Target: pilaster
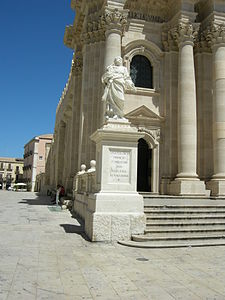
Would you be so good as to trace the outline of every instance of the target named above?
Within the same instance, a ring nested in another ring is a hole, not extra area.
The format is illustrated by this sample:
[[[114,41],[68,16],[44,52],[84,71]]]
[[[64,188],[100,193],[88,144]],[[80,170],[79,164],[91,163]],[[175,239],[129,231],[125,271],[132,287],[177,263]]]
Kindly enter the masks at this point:
[[[224,103],[225,95],[225,24],[217,24],[216,22],[212,22],[210,26],[206,30],[206,36],[209,43],[211,47],[213,54],[213,143],[214,147],[213,151],[214,161],[214,173],[211,181],[207,183],[207,187],[211,190],[211,194],[214,196],[225,196],[225,107]]]

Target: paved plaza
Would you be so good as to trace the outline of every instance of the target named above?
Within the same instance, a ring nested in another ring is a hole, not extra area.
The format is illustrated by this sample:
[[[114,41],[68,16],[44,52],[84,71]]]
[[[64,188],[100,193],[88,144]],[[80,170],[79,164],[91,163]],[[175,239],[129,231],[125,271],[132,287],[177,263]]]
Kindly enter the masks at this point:
[[[41,299],[67,300],[74,299],[157,299],[161,300],[184,299],[225,299],[225,247],[192,248],[172,249],[140,249],[125,247],[117,244],[95,243],[90,243],[83,233],[82,227],[76,219],[72,218],[70,212],[49,210],[50,199],[46,197],[40,197],[32,193],[21,193],[0,191],[0,300]]]

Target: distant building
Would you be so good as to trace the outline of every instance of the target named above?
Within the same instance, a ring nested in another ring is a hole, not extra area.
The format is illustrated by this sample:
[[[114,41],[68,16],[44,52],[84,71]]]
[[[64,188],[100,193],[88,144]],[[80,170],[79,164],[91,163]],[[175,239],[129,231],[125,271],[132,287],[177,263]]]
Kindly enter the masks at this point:
[[[23,179],[23,172],[24,160],[21,158],[14,158],[0,157],[0,189],[7,189],[12,186],[15,183],[21,182]]]
[[[35,186],[36,176],[40,174],[45,172],[45,165],[48,155],[53,137],[53,135],[51,134],[45,134],[43,135],[37,136],[35,137],[27,143],[24,147],[24,181],[28,184],[30,185],[32,191],[34,191]]]

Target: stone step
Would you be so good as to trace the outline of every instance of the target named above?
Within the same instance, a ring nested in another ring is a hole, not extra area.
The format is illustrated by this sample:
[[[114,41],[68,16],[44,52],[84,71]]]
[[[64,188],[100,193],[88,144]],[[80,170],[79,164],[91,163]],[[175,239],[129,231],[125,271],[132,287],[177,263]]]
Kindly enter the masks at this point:
[[[147,214],[152,214],[150,215],[159,214],[165,215],[168,214],[200,214],[210,213],[219,214],[225,214],[225,208],[224,210],[220,209],[210,209],[206,208],[198,209],[163,209],[165,208],[157,209],[147,209],[145,208],[144,212]]]
[[[147,210],[154,211],[174,210],[178,211],[182,210],[187,211],[192,210],[190,211],[201,210],[225,210],[225,205],[145,205],[144,207],[145,211],[149,211]]]
[[[218,201],[207,199],[196,199],[166,198],[162,199],[157,197],[154,199],[144,199],[145,203],[144,209],[146,216],[146,229],[144,235],[133,235],[133,241],[127,242],[127,245],[148,248],[174,247],[205,246],[225,245],[225,200]]]
[[[225,232],[224,234],[218,233],[217,234],[213,232],[213,233],[204,234],[202,233],[192,233],[194,234],[188,233],[179,233],[173,234],[175,233],[159,234],[152,234],[138,235],[134,235],[132,236],[132,240],[139,242],[152,241],[157,241],[162,240],[160,241],[169,240],[195,240],[199,239],[197,240],[203,239],[201,240],[214,239],[219,239],[224,238],[225,240]]]
[[[165,214],[147,214],[146,219],[149,220],[175,220],[198,219],[224,219],[225,221],[225,214],[214,214],[216,213],[209,214],[205,214],[205,213],[200,215],[192,214],[178,214],[180,215],[169,214],[163,215]]]
[[[146,225],[147,227],[154,226],[192,226],[211,225],[224,225],[225,227],[225,219],[217,219],[213,218],[215,219],[197,219],[191,220],[193,219],[175,220],[177,219],[173,220],[147,220]]]
[[[147,206],[175,206],[173,207],[180,206],[225,206],[225,198],[218,198],[214,199],[207,197],[200,197],[202,198],[194,197],[185,197],[181,196],[175,197],[145,197],[144,195],[144,205]]]
[[[223,226],[214,226],[205,225],[201,226],[188,226],[190,227],[184,226],[169,226],[163,227],[155,226],[151,226],[145,229],[145,233],[179,233],[192,232],[190,233],[202,232],[206,233],[211,232],[217,233],[220,232],[224,234],[225,232],[225,228],[224,224]]]
[[[144,242],[128,241],[118,241],[118,243],[122,245],[127,246],[138,248],[171,248],[190,247],[198,247],[217,246],[225,246],[225,239],[217,239],[219,240],[214,239],[204,240],[200,239],[198,240],[191,240],[167,241],[148,241]]]

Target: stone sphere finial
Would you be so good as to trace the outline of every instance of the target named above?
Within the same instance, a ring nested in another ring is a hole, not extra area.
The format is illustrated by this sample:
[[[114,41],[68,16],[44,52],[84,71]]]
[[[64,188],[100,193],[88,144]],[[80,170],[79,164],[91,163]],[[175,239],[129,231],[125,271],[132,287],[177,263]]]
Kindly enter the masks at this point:
[[[79,170],[78,174],[84,174],[86,170],[86,165],[85,164],[81,164],[80,171]]]
[[[89,168],[88,172],[95,172],[96,170],[96,161],[95,160],[91,160],[90,163],[90,170]]]
[[[85,171],[86,170],[86,166],[87,165],[83,164],[81,166],[81,171]]]

